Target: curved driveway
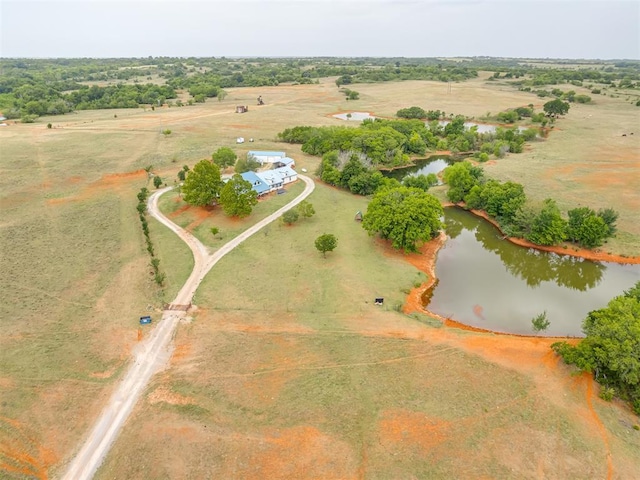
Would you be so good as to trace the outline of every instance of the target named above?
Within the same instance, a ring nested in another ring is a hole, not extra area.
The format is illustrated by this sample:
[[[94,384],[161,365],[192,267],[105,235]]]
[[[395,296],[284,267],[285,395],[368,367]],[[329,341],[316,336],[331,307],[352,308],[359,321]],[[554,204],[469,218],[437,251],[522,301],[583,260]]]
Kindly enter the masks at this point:
[[[91,479],[101,464],[151,377],[166,364],[170,356],[170,344],[179,321],[187,313],[180,311],[165,311],[160,321],[146,340],[137,345],[133,352],[134,360],[121,382],[104,408],[83,444],[79,452],[70,463],[63,477],[64,480],[86,480]],[[315,188],[314,182],[307,176],[298,176],[306,185],[304,191],[292,201],[256,224],[211,254],[206,247],[194,236],[166,218],[158,209],[158,198],[173,187],[168,187],[153,193],[148,200],[148,210],[150,214],[176,233],[192,250],[194,258],[194,269],[172,303],[179,304],[189,304],[203,278],[220,259],[238,245],[309,196]]]

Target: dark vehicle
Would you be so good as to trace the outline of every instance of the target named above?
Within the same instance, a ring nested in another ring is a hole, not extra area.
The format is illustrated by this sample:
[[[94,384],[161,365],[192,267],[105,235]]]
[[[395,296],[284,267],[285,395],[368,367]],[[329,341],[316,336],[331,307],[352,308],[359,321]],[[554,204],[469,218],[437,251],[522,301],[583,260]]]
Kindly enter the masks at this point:
[[[151,316],[141,316],[139,321],[141,325],[142,324],[149,324],[153,321],[152,320]]]

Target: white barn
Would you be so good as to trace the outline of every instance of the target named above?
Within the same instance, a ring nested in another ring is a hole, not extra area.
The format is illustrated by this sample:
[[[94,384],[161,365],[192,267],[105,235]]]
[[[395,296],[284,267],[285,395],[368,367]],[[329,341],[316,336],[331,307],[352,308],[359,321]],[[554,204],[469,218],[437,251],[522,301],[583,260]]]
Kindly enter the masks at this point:
[[[270,151],[249,151],[247,155],[248,157],[253,156],[261,165],[265,163],[274,163],[281,159],[286,158],[286,152]]]

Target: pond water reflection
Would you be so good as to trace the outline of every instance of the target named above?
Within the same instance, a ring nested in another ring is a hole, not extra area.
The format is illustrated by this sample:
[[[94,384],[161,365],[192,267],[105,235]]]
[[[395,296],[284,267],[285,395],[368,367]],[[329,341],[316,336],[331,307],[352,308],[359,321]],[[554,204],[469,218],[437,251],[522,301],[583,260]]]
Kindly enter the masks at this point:
[[[620,294],[640,279],[640,265],[622,265],[614,263],[588,261],[575,257],[554,254],[521,247],[504,240],[498,230],[486,221],[458,208],[445,208],[446,231],[449,238],[439,253],[436,263],[437,284],[424,296],[425,304],[430,311],[466,324],[495,331],[532,335],[531,319],[545,310],[551,324],[545,334],[556,336],[582,336],[581,323],[589,311],[605,307],[611,298]]]

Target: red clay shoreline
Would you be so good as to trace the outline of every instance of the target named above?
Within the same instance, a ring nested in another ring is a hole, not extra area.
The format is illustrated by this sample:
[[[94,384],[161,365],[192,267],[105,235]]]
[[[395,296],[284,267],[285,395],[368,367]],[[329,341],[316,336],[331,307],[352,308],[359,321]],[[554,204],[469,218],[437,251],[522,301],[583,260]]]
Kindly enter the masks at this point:
[[[430,316],[439,320],[447,327],[468,331],[515,337],[546,339],[574,339],[579,337],[553,336],[543,336],[507,333],[471,326],[432,312],[423,306],[422,300],[423,294],[436,283],[437,279],[435,272],[435,263],[438,252],[446,242],[446,234],[441,231],[439,236],[423,244],[419,249],[418,253],[404,254],[402,258],[420,270],[427,274],[428,278],[426,282],[410,291],[402,308],[403,313],[408,314],[416,312],[426,313]],[[505,236],[505,239],[517,245],[544,251],[598,261],[606,261],[624,264],[640,264],[640,257],[622,257],[622,256],[582,249],[568,251],[562,247],[549,247],[537,245],[522,239]],[[473,214],[484,219],[492,224],[502,233],[499,225],[486,212],[478,210],[468,210]],[[462,208],[461,204],[443,203],[444,207],[454,206]],[[385,250],[393,255],[391,248],[384,243]]]

